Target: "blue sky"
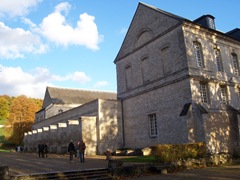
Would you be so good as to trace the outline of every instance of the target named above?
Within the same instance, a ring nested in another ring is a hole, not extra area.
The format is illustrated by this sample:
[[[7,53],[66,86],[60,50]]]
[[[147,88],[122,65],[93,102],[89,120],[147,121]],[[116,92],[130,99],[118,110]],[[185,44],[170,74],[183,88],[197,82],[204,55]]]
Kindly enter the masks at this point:
[[[47,86],[109,91],[117,92],[116,72],[116,68],[113,62],[119,50],[138,5],[139,1],[135,0],[121,0],[117,1],[111,0],[6,0],[0,0],[0,95],[18,96],[23,95],[36,98],[43,98]],[[170,0],[166,1],[158,0],[146,0],[141,2],[145,3],[171,13],[181,16],[190,20],[194,20],[203,15],[210,14],[214,16],[217,30],[227,32],[235,28],[240,28],[240,21],[238,13],[240,4],[239,0],[230,0],[226,1],[222,0]]]

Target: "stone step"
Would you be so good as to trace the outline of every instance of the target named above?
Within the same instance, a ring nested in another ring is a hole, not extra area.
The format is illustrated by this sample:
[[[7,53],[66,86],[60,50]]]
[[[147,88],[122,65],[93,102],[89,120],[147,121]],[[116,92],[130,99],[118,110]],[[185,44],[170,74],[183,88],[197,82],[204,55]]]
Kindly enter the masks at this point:
[[[58,172],[40,173],[31,174],[25,175],[15,175],[11,176],[10,180],[51,180],[49,179],[56,180],[58,179],[63,180],[105,180],[111,180],[112,178],[109,169],[103,168],[101,169],[95,169],[81,170]]]

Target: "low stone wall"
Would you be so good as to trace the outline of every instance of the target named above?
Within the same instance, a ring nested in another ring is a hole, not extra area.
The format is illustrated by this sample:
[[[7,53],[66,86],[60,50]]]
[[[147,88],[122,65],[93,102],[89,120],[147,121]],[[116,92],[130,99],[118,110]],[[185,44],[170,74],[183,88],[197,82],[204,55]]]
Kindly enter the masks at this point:
[[[222,153],[224,154],[219,154],[209,155],[206,157],[197,159],[189,158],[185,160],[179,160],[174,162],[160,163],[144,163],[138,164],[134,163],[130,165],[126,165],[129,163],[126,163],[121,160],[116,159],[112,159],[108,161],[108,167],[110,170],[113,176],[136,176],[144,174],[152,173],[165,174],[183,170],[185,169],[204,168],[208,166],[217,166],[226,164],[232,162],[232,157],[230,154],[226,154]]]
[[[9,167],[7,166],[0,166],[0,179],[2,180],[6,180],[10,179],[9,174]]]

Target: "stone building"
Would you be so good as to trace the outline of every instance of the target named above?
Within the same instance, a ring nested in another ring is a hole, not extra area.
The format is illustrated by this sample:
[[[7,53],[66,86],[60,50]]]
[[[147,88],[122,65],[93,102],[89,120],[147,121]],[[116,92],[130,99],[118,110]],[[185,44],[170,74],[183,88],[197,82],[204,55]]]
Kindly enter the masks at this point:
[[[117,100],[116,94],[78,90],[74,91],[47,87],[42,110],[36,113],[35,123],[32,131],[25,133],[25,143],[28,148],[36,147],[36,143],[41,139],[49,144],[53,152],[64,152],[70,139],[77,140],[82,137],[87,143],[88,154],[101,154],[108,148],[114,150],[120,148],[128,148],[139,149],[158,144],[173,144],[199,142],[206,142],[208,151],[213,153],[224,152],[231,152],[240,145],[240,74],[239,70],[240,42],[240,29],[237,28],[226,33],[216,30],[215,19],[212,15],[205,15],[193,21],[161,10],[140,2],[136,11],[122,45],[115,59],[117,78]]]
[[[48,144],[50,152],[64,153],[67,152],[67,147],[71,139],[76,143],[82,138],[85,142],[87,147],[86,150],[86,155],[103,154],[107,148],[118,148],[122,146],[121,122],[119,122],[120,118],[118,112],[118,102],[116,99],[116,93],[99,91],[91,91],[87,90],[71,89],[51,87],[47,87],[46,90],[44,99],[42,109],[35,114],[35,122],[31,131],[25,133],[24,142],[25,149],[29,151],[35,151],[38,143],[42,141]]]
[[[128,148],[142,148],[156,144],[169,143],[171,144],[199,142],[206,142],[209,152],[215,153],[222,152],[232,152],[235,147],[239,146],[240,140],[239,136],[240,124],[240,85],[239,68],[240,46],[240,29],[235,29],[226,33],[217,30],[215,26],[215,18],[210,15],[205,15],[193,21],[178,16],[140,2],[136,11],[122,45],[117,55],[115,60],[117,75],[117,98],[122,103],[123,139],[124,146]]]

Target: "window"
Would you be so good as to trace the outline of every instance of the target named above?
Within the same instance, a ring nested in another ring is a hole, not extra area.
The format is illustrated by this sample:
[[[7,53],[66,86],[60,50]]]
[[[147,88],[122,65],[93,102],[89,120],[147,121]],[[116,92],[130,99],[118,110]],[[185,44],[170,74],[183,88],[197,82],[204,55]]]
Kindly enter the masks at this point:
[[[154,114],[149,114],[148,117],[150,125],[150,136],[152,137],[156,137],[158,135],[157,130],[157,124],[156,113],[152,113]]]
[[[171,56],[170,51],[170,50],[169,46],[166,46],[162,48],[161,51],[162,61],[163,67],[163,71],[164,75],[170,74],[172,71],[173,62],[171,62],[172,60],[170,54]]]
[[[238,123],[238,144],[236,145],[240,146],[240,114],[237,115]]]
[[[216,64],[217,68],[217,71],[223,71],[222,65],[222,61],[220,53],[220,50],[216,49],[214,51]]]
[[[130,89],[132,86],[132,73],[131,66],[127,66],[125,70],[126,72],[125,71],[126,75],[126,85],[127,89]]]
[[[240,88],[238,88],[238,97],[240,101]]]
[[[208,17],[208,23],[210,28],[212,29],[216,29],[215,26],[214,20],[210,17]]]
[[[204,103],[208,103],[208,97],[207,84],[202,82],[200,82],[200,88],[201,102]]]
[[[236,54],[234,53],[232,54],[233,68],[233,73],[237,75],[239,75],[239,69],[238,58]]]
[[[198,67],[203,67],[204,66],[203,61],[202,48],[200,43],[198,42],[194,42],[194,46],[195,54],[196,62]]]
[[[227,104],[227,93],[226,86],[220,86],[220,88],[221,98],[220,98],[222,103],[225,104]]]
[[[143,82],[145,82],[149,81],[149,73],[150,73],[149,69],[148,58],[147,57],[143,59],[142,58],[141,64],[142,78]]]

